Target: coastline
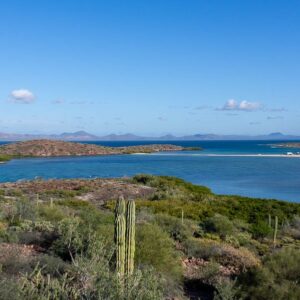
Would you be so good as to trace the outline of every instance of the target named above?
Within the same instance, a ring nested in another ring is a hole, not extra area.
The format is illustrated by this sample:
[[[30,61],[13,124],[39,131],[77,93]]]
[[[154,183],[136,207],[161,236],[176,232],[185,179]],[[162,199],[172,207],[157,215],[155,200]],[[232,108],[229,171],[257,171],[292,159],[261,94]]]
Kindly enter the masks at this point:
[[[132,153],[132,155],[155,155],[174,156],[192,156],[211,157],[259,157],[288,158],[300,158],[300,155],[295,154],[291,155],[283,154],[208,154],[188,153],[190,154],[184,153],[165,153],[159,152],[161,153]]]

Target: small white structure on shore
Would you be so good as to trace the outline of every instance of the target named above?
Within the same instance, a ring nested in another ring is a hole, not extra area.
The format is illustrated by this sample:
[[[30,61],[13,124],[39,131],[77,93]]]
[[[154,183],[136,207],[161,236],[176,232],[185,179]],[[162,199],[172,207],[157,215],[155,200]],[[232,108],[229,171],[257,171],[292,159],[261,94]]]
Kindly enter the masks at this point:
[[[290,156],[294,155],[293,152],[287,152],[287,155]]]

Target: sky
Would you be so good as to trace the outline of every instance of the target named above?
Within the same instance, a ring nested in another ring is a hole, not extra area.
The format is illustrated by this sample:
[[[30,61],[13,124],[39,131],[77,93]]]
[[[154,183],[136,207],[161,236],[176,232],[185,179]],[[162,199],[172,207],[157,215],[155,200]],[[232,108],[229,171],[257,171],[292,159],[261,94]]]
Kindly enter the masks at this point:
[[[44,0],[2,0],[0,7],[0,132],[17,133],[58,133],[84,130],[97,135],[131,133],[149,136],[169,134],[179,135],[205,133],[228,134],[262,134],[277,132],[300,135],[300,1],[256,0],[162,0],[104,0],[62,0],[58,1]]]

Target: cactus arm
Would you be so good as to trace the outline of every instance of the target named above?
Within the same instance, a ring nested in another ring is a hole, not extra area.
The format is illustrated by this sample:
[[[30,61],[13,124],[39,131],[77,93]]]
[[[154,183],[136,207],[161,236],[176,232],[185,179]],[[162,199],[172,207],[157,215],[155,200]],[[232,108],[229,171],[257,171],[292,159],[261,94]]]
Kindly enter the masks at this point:
[[[125,272],[125,250],[126,252],[125,243],[126,226],[125,213],[125,203],[124,198],[120,197],[116,204],[115,213],[115,230],[116,262],[116,270],[117,274],[121,277],[123,277]]]
[[[278,218],[276,215],[275,218],[274,230],[273,239],[273,244],[275,248],[277,236],[278,230]]]
[[[131,275],[133,273],[134,269],[134,265],[135,245],[135,202],[133,201],[128,201],[127,206],[126,227],[126,258],[125,271],[127,275]]]

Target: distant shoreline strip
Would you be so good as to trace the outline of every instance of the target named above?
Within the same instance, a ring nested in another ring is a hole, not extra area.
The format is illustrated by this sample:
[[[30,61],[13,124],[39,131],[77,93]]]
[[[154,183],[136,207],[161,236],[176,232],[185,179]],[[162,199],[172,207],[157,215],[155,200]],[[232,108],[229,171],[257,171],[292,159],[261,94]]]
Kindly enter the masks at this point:
[[[186,154],[180,153],[135,153],[131,155],[156,155],[163,156],[192,156],[211,157],[261,157],[286,158],[300,158],[300,155],[295,155],[297,154],[292,155],[282,154],[192,154],[194,153],[189,154],[185,153]]]

